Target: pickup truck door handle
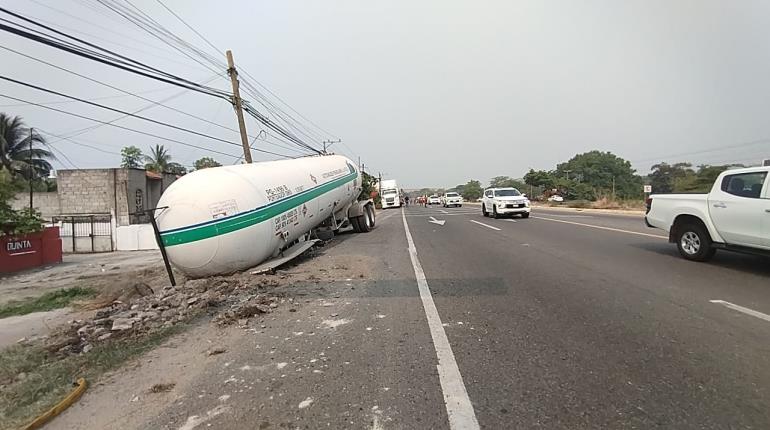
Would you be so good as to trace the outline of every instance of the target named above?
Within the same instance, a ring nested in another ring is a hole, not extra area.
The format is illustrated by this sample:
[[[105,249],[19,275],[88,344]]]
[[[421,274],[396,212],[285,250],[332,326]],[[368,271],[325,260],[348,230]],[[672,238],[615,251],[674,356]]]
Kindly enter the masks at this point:
[[[719,203],[714,203],[713,206],[715,208],[726,208],[727,206],[722,202],[717,202]]]

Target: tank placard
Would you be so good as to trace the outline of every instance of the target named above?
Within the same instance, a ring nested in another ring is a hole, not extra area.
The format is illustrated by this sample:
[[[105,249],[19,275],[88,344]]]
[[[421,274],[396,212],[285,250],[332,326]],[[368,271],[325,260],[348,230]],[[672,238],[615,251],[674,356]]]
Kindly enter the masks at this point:
[[[293,194],[291,190],[288,186],[284,185],[280,185],[273,188],[269,188],[265,190],[267,197],[268,201],[272,202],[278,200],[279,200],[292,195]]]
[[[225,217],[236,214],[238,210],[237,204],[235,199],[226,200],[215,202],[209,205],[210,212],[213,219],[217,219]]]

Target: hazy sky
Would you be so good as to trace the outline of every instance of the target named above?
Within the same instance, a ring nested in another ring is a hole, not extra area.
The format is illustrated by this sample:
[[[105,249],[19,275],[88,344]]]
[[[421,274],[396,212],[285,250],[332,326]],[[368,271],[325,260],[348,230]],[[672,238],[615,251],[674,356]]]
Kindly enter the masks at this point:
[[[770,2],[764,1],[381,1],[162,1],[221,49],[233,49],[236,63],[304,115],[345,142],[332,148],[355,159],[358,155],[371,170],[399,180],[403,187],[452,186],[476,178],[485,183],[496,175],[520,177],[530,168],[549,169],[577,153],[593,149],[608,150],[632,161],[643,174],[657,161],[692,161],[696,163],[757,162],[770,153],[770,133],[770,25]],[[92,0],[19,0],[1,2],[5,7],[194,81],[208,81],[214,74]],[[180,89],[78,58],[2,32],[0,44],[109,83],[158,101],[179,93]],[[1,74],[85,98],[109,97],[122,94],[0,49]],[[208,153],[106,126],[73,138],[113,153],[129,143],[145,149],[156,143],[165,143],[175,160],[187,165]],[[23,116],[28,124],[59,135],[94,123],[1,98],[0,111]],[[232,128],[238,127],[232,109],[225,101],[189,92],[167,104]],[[78,167],[110,167],[119,164],[120,156],[61,141],[52,144]],[[133,4],[188,42],[216,53],[154,0],[131,0]],[[141,114],[240,143],[236,134],[155,106]],[[237,155],[240,148],[126,118],[117,123]],[[60,101],[58,97],[0,81],[0,93],[38,102]],[[121,116],[73,102],[52,106],[109,121]],[[149,104],[129,96],[97,101],[126,110],[137,110]],[[222,76],[209,84],[227,90],[229,82]],[[249,133],[257,136],[257,124],[248,120]],[[280,148],[260,144],[262,148],[286,153]],[[215,154],[223,164],[235,160]]]

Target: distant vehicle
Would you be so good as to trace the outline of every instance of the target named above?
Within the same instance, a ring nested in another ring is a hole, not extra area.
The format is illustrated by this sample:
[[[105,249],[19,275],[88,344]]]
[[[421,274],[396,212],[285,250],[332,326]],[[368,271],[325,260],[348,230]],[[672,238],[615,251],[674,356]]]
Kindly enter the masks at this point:
[[[564,201],[564,198],[561,196],[557,195],[553,195],[553,196],[548,197],[547,201],[552,202],[556,202],[560,203]]]
[[[439,204],[441,204],[441,201],[438,195],[432,195],[428,197],[428,205]]]
[[[647,199],[647,212],[645,219],[647,226],[663,229],[669,232],[669,242],[676,243],[680,254],[686,259],[696,261],[708,261],[720,249],[766,255],[770,254],[770,167],[753,167],[726,171],[719,175],[708,194],[654,194]]]
[[[400,194],[400,190],[396,180],[383,180],[380,185],[382,195],[381,196],[381,203],[383,209],[390,208],[396,208],[401,206],[402,198]]]
[[[519,214],[523,218],[528,218],[531,210],[529,200],[524,196],[516,188],[491,188],[484,191],[482,199],[482,214],[487,217],[491,215],[497,218],[507,215],[512,215]]]
[[[457,192],[447,192],[442,196],[441,201],[443,207],[462,207],[463,199]]]

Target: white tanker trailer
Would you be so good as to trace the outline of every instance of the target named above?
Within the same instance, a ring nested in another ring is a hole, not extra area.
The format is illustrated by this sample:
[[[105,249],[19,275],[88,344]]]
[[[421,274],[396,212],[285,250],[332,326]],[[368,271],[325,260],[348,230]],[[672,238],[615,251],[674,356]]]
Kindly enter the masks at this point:
[[[358,168],[347,158],[335,154],[295,159],[209,168],[192,172],[175,181],[163,194],[155,212],[160,240],[172,265],[191,277],[202,277],[248,269],[280,254],[298,241],[307,239],[314,229],[335,231],[348,225],[358,232],[367,232],[373,228],[375,219],[372,200],[358,201],[361,190],[362,179]]]

